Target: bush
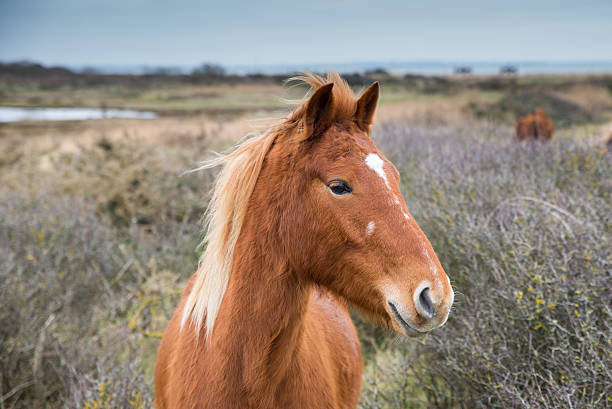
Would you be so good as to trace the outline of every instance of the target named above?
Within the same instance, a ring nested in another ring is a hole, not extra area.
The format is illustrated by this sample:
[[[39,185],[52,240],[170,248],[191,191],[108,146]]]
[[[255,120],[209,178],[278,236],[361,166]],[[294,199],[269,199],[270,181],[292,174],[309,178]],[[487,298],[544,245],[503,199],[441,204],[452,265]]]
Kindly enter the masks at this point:
[[[610,241],[612,226],[611,174],[612,162],[599,148],[566,139],[546,146],[512,144],[509,135],[485,128],[458,131],[448,129],[430,130],[401,126],[382,128],[380,145],[392,155],[404,179],[403,188],[409,208],[431,241],[458,294],[448,324],[422,341],[395,345],[368,358],[362,403],[363,407],[531,407],[546,408],[569,407],[602,407],[610,405],[611,335],[611,290],[612,260]]]
[[[612,156],[584,143],[561,136],[546,146],[514,144],[510,129],[466,123],[464,129],[418,127],[396,123],[376,128],[377,142],[398,167],[408,207],[431,241],[458,294],[448,324],[421,340],[405,341],[374,328],[356,317],[365,363],[361,408],[610,407],[611,328],[610,303],[612,207]],[[4,144],[0,176],[0,392],[3,407],[28,408],[137,408],[150,406],[157,342],[196,263],[200,229],[197,220],[205,205],[212,175],[203,171],[179,178],[180,171],[194,164],[206,149],[204,145],[165,146],[113,141],[103,141],[76,154],[24,151],[21,146]],[[108,204],[118,197],[116,207]]]
[[[206,201],[206,190],[212,175],[204,173],[180,176],[175,164],[192,165],[197,162],[168,146],[134,145],[110,141],[99,147],[84,149],[78,154],[43,154],[15,155],[15,161],[6,164],[0,176],[0,304],[0,397],[5,408],[81,407],[96,403],[100,407],[149,407],[152,395],[152,372],[158,340],[197,261],[197,247],[201,238],[198,220]],[[120,198],[123,208],[107,206],[114,198]]]
[[[0,313],[0,386],[8,407],[24,408],[55,407],[75,396],[92,399],[91,391],[83,391],[83,386],[98,386],[105,382],[109,394],[113,385],[123,388],[111,393],[132,398],[133,389],[141,394],[141,402],[150,401],[150,373],[146,383],[137,384],[134,374],[152,368],[157,341],[177,301],[190,268],[197,262],[195,248],[200,236],[197,226],[186,229],[180,226],[165,230],[160,238],[134,228],[120,232],[106,219],[99,216],[94,205],[50,195],[26,198],[3,190],[0,206],[0,298],[2,305]],[[108,375],[120,370],[115,368],[124,368],[132,384],[127,386],[119,379]]]
[[[194,69],[192,75],[196,76],[217,78],[215,77],[223,77],[227,74],[225,68],[217,64],[205,63],[198,67],[199,68]]]

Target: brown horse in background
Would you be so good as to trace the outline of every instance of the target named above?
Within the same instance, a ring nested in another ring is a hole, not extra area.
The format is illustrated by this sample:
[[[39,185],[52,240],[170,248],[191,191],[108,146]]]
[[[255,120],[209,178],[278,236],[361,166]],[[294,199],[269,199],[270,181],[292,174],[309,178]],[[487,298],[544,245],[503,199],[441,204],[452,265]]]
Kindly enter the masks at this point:
[[[519,119],[516,124],[516,134],[519,141],[532,140],[540,142],[545,142],[551,140],[553,137],[555,128],[552,119],[541,109],[536,109],[536,110]]]
[[[359,341],[346,307],[351,303],[370,318],[408,337],[420,336],[446,323],[454,295],[449,280],[428,240],[409,213],[399,188],[399,173],[368,137],[379,95],[379,84],[375,83],[357,100],[348,85],[334,72],[326,78],[310,75],[298,78],[313,88],[312,96],[280,124],[238,146],[233,152],[208,165],[223,164],[208,211],[207,245],[199,267],[188,284],[160,344],[156,366],[155,403],[159,409],[222,408],[354,408],[358,404],[362,370]]]

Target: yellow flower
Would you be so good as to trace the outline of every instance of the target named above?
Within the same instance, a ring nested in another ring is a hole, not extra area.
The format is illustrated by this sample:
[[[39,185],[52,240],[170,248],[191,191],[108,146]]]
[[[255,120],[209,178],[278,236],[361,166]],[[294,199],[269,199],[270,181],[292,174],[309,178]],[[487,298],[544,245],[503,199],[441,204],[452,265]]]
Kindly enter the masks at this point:
[[[515,295],[517,303],[520,304],[524,294],[523,291],[517,290],[519,291],[515,291]]]
[[[99,393],[99,398],[101,399],[103,398],[105,393],[106,387],[105,383],[101,383],[98,387]]]

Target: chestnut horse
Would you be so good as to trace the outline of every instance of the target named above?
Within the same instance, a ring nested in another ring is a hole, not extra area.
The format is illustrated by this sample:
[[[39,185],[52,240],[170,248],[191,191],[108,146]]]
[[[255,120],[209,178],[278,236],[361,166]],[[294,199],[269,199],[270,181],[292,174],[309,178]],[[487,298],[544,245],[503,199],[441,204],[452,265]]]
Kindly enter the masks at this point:
[[[312,95],[283,122],[238,146],[233,152],[207,165],[225,165],[217,179],[207,217],[207,244],[198,269],[189,282],[161,341],[156,365],[155,402],[158,409],[221,408],[352,408],[358,404],[362,370],[359,342],[346,305],[354,305],[368,317],[408,337],[420,336],[446,323],[454,295],[449,281],[430,243],[408,211],[399,188],[399,173],[370,140],[369,133],[379,96],[378,82],[369,87],[358,100],[349,87],[335,72],[324,78],[309,74],[298,79],[312,86]]]
[[[546,142],[552,139],[555,130],[553,120],[541,109],[537,109],[521,118],[516,122],[516,134],[519,141],[532,140],[540,142]]]

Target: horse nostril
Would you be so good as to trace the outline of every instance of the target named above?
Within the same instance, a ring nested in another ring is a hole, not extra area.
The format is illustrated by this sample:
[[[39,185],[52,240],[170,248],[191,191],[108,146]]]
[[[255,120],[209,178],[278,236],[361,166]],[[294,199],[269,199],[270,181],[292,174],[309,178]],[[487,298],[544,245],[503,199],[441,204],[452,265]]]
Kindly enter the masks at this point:
[[[424,318],[429,319],[433,318],[434,314],[434,307],[431,299],[429,293],[429,288],[424,288],[421,292],[418,297],[417,310]]]

